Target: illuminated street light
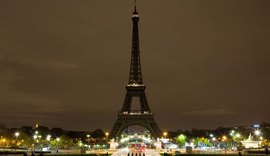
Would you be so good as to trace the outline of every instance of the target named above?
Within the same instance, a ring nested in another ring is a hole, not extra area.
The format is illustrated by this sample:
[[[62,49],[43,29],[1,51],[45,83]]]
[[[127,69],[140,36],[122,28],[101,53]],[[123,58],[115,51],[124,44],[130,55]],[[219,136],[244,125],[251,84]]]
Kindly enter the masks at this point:
[[[216,138],[214,137],[213,136],[212,141],[216,141]]]
[[[258,130],[256,130],[255,133],[256,136],[258,136],[262,133]]]
[[[20,133],[19,132],[15,132],[16,143],[15,152],[17,148],[17,138],[19,137]]]
[[[259,135],[261,140],[262,140],[262,136],[260,136],[261,134],[260,130],[256,129],[258,130],[255,130],[255,134],[258,138]],[[258,141],[258,147],[260,147],[260,143]]]
[[[108,142],[108,138],[109,134],[108,132],[105,133],[106,137],[106,141]]]
[[[237,138],[240,138],[241,136],[238,132],[236,135]]]
[[[15,137],[17,137],[21,134],[19,132],[15,132]]]
[[[35,135],[33,137],[34,139],[38,139],[36,138],[39,136]]]
[[[57,139],[56,137],[57,144],[57,148],[56,146],[58,152],[60,139],[59,137]]]
[[[90,139],[90,134],[88,134],[86,135],[88,144],[88,149],[90,146],[90,141],[89,137]]]
[[[49,141],[51,140],[51,135],[47,135],[46,140]]]
[[[81,141],[79,144],[80,147],[83,145]]]
[[[231,129],[230,136],[233,136],[235,132],[236,131],[232,130]]]
[[[168,133],[167,132],[163,132],[163,137],[164,135],[165,139]]]
[[[228,138],[224,135],[225,136],[222,136],[223,141],[226,141],[227,139]]]

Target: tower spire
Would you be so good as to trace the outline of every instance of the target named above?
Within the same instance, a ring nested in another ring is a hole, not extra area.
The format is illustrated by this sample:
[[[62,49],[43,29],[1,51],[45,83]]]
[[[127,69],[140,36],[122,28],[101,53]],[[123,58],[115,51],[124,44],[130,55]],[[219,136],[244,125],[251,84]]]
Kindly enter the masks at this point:
[[[137,2],[138,1],[134,0],[134,10],[133,14],[138,14],[137,11],[136,4],[137,6]]]
[[[130,69],[129,80],[128,84],[143,84],[142,75],[140,59],[139,39],[139,30],[138,26],[139,16],[136,7],[136,0],[135,1],[135,6],[134,11],[132,15],[133,26],[132,37],[132,45],[131,62]]]

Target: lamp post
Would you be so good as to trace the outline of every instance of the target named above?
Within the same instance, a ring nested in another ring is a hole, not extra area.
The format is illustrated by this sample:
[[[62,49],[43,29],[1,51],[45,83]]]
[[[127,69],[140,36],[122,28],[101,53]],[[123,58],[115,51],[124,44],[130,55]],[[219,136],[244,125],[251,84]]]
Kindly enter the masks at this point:
[[[109,140],[108,139],[109,133],[107,132],[105,133],[107,145],[109,144]],[[109,148],[109,147],[108,146],[108,148]]]
[[[91,138],[90,134],[87,134],[86,138],[87,136],[88,148],[89,150],[90,148],[90,136]]]
[[[254,132],[257,137],[258,138],[261,134],[260,130],[256,129],[258,130],[254,130],[256,131]],[[260,142],[258,140],[258,149],[260,146]]]
[[[17,148],[17,138],[19,137],[20,133],[19,132],[15,132],[15,136],[16,140],[15,145],[16,143],[15,152]]]
[[[57,154],[58,152],[60,140],[59,136],[57,139],[56,137],[57,145],[56,149],[57,147]]]
[[[46,139],[47,141],[47,145],[46,143],[48,149],[50,147],[51,135],[47,135]]]
[[[225,150],[225,154],[226,154],[227,146],[226,139],[227,141],[227,136],[223,135],[225,136],[222,136],[222,141],[224,141]]]

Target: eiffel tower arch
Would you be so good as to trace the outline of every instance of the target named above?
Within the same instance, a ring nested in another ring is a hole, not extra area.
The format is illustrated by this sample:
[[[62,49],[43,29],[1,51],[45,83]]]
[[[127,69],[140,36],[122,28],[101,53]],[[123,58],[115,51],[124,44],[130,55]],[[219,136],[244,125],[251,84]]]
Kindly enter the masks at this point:
[[[132,15],[133,26],[132,37],[132,42],[131,61],[130,68],[129,81],[126,87],[126,94],[122,108],[120,112],[118,112],[118,117],[110,133],[109,138],[115,138],[121,135],[122,131],[126,128],[130,126],[136,125],[141,126],[147,129],[151,134],[154,138],[160,137],[162,133],[155,120],[154,119],[154,115],[151,111],[149,106],[147,100],[145,93],[145,86],[143,83],[141,67],[140,59],[139,38],[139,32],[138,27],[139,15],[135,7],[134,11]],[[133,99],[138,97],[140,105],[140,110],[132,110],[131,108]]]

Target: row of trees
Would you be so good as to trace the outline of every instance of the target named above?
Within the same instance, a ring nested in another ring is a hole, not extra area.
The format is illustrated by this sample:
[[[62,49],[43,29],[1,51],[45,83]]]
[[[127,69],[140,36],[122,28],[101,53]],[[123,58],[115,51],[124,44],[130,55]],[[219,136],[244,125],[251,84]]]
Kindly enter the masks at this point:
[[[47,147],[54,149],[73,149],[78,148],[85,145],[92,147],[95,145],[103,145],[107,144],[108,140],[108,135],[105,135],[104,131],[100,129],[97,129],[91,132],[83,131],[66,131],[60,128],[54,128],[50,129],[47,127],[38,125],[33,128],[28,126],[24,126],[20,128],[13,128],[9,129],[4,126],[0,124],[0,147],[18,147],[40,149]],[[175,142],[181,147],[191,143],[198,147],[202,146],[206,147],[217,146],[222,147],[226,146],[229,147],[241,145],[241,141],[247,139],[250,133],[258,140],[263,141],[263,145],[269,145],[270,135],[270,123],[263,123],[258,127],[254,127],[250,126],[246,127],[242,126],[236,127],[231,127],[225,128],[221,127],[211,130],[207,129],[205,130],[201,129],[181,130],[173,131],[166,133],[166,137],[170,138]],[[20,132],[18,136],[14,136],[16,132]],[[259,134],[254,134],[257,129]],[[102,146],[94,146],[97,147],[104,147]]]
[[[241,146],[241,141],[245,140],[250,136],[248,135],[252,135],[254,140],[262,141],[261,147],[262,146],[270,146],[270,124],[268,123],[263,123],[258,127],[250,126],[246,127],[242,126],[236,127],[232,127],[226,128],[220,127],[216,129],[212,130],[193,129],[191,130],[180,130],[173,132],[168,132],[168,136],[169,138],[173,138],[175,142],[176,143],[181,147],[185,146],[187,144],[191,144],[191,143],[196,147],[208,147],[217,146],[222,148],[226,147],[227,148]]]
[[[33,128],[28,126],[24,126],[20,128],[13,128],[9,129],[5,126],[0,124],[0,147],[3,148],[31,148],[36,150],[40,150],[45,148],[56,149],[54,150],[61,149],[76,149],[86,145],[88,147],[101,144],[107,144],[107,139],[105,134],[102,129],[97,129],[91,132],[83,131],[66,131],[60,128],[54,128],[50,129],[44,126],[37,126]]]

